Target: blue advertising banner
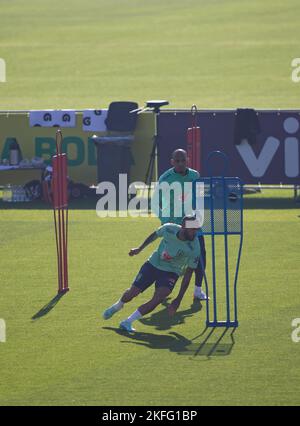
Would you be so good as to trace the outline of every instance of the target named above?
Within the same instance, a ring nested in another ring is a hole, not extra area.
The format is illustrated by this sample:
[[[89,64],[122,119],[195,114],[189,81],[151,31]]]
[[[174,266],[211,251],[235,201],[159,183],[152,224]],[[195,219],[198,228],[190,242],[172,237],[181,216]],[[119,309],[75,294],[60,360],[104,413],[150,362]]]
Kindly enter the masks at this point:
[[[212,171],[207,163],[207,158],[212,151],[219,150],[225,153],[229,159],[229,165],[226,175],[239,177],[247,184],[257,184],[258,182],[266,184],[300,184],[300,110],[296,111],[236,110],[229,111],[198,111],[196,115],[196,121],[201,133],[200,158],[200,169],[201,175],[206,176],[212,173],[217,175],[222,166],[217,164],[211,165]],[[186,149],[187,143],[187,130],[193,123],[191,112],[185,111],[164,111],[159,115],[158,124],[158,171],[159,175],[170,167],[170,160],[172,152],[178,148]]]

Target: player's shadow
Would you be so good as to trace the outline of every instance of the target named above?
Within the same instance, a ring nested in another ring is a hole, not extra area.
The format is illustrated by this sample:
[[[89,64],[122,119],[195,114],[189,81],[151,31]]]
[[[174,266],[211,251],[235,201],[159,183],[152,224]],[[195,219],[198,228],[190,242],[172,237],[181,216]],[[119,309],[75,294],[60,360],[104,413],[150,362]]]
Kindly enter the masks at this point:
[[[104,327],[102,329],[111,330],[123,337],[130,339],[131,340],[122,340],[121,343],[133,344],[146,347],[150,349],[161,350],[168,350],[179,355],[189,355],[193,359],[203,356],[209,358],[215,356],[226,356],[230,355],[235,344],[234,335],[235,329],[230,330],[229,328],[222,329],[212,328],[207,328],[199,335],[192,339],[188,339],[176,332],[170,332],[164,335],[159,335],[151,333],[137,332],[133,333],[129,333],[120,329],[109,327]]]
[[[190,317],[194,314],[202,310],[202,305],[200,301],[195,300],[192,304],[190,308],[182,311],[178,311],[175,315],[171,316],[168,313],[168,308],[169,304],[168,302],[169,298],[162,303],[164,309],[154,313],[149,317],[143,318],[139,321],[145,325],[155,327],[155,329],[160,331],[167,330],[171,329],[173,326],[185,323],[185,319]]]
[[[48,314],[57,304],[60,300],[66,293],[59,293],[53,298],[45,305],[35,314],[33,315],[31,319],[34,320],[36,320]]]

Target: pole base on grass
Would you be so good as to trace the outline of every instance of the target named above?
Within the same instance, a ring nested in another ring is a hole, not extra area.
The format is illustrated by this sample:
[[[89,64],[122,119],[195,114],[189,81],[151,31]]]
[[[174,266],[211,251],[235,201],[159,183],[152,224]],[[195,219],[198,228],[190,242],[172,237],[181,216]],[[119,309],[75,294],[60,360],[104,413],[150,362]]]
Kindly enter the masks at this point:
[[[207,327],[220,327],[233,328],[237,328],[239,325],[238,321],[207,321],[206,324]]]
[[[69,290],[69,288],[65,288],[67,289],[60,289],[58,290],[58,294],[64,294],[68,292]]]

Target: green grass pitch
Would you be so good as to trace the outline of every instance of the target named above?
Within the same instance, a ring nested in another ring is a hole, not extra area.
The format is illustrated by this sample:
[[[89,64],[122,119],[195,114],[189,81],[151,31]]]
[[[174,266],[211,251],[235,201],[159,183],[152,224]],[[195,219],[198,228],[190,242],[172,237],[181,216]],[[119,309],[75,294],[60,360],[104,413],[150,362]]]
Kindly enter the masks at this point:
[[[56,264],[52,214],[50,210],[2,210],[0,217],[1,253],[1,289],[0,312],[7,324],[7,342],[0,345],[0,404],[81,404],[128,405],[176,404],[183,405],[224,404],[300,404],[300,375],[298,364],[300,345],[291,341],[291,319],[299,317],[299,240],[294,237],[299,234],[300,221],[299,211],[290,198],[285,198],[279,193],[271,193],[274,199],[264,199],[264,195],[250,196],[245,213],[245,244],[239,286],[239,302],[240,326],[234,334],[234,345],[229,333],[215,346],[221,336],[221,331],[203,334],[205,319],[204,309],[196,313],[191,309],[192,287],[188,292],[174,320],[169,320],[163,306],[137,324],[138,332],[134,338],[119,334],[116,329],[120,320],[132,311],[151,294],[150,290],[109,321],[102,320],[101,312],[119,297],[121,292],[130,284],[140,265],[153,248],[134,258],[129,258],[126,253],[158,225],[158,220],[141,218],[99,219],[94,210],[70,210],[70,291],[47,313],[39,312],[56,294]]]
[[[291,60],[299,55],[300,28],[299,23],[300,5],[298,0],[243,0],[91,0],[84,2],[80,0],[52,0],[41,4],[40,0],[13,1],[3,0],[1,4],[0,27],[0,56],[7,62],[7,83],[0,85],[0,109],[69,108],[104,108],[113,100],[137,100],[140,104],[149,99],[168,99],[173,108],[188,108],[195,102],[199,108],[232,108],[246,106],[262,108],[299,108],[299,86],[291,81]]]

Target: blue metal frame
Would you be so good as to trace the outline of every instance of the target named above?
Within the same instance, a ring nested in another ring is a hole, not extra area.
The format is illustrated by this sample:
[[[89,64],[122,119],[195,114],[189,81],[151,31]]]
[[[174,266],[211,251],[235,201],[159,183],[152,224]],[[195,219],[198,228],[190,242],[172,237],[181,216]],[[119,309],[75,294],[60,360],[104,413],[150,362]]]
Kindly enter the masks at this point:
[[[239,327],[238,316],[237,287],[239,269],[243,243],[243,182],[238,178],[226,177],[222,176],[220,177],[207,177],[196,180],[193,187],[194,197],[194,209],[195,207],[196,192],[195,190],[197,182],[202,182],[210,189],[209,193],[209,197],[205,197],[205,204],[206,210],[209,210],[209,215],[210,223],[209,230],[201,230],[198,234],[211,236],[212,258],[212,294],[210,295],[207,277],[205,272],[202,254],[200,254],[200,260],[204,274],[204,279],[207,295],[211,299],[207,301],[206,312],[207,318],[206,323],[207,327]],[[218,317],[217,284],[217,277],[215,251],[215,240],[216,236],[224,236],[224,242],[225,281],[226,285],[226,319],[221,321]],[[231,303],[230,298],[231,294],[230,290],[229,265],[229,260],[228,239],[230,235],[240,235],[238,254],[232,290],[233,290],[233,319],[231,316]],[[238,225],[239,229],[234,231],[228,230],[228,209],[229,211],[227,190],[230,184],[236,184],[236,188],[239,188],[238,198],[239,200],[239,207],[234,209],[238,215]],[[222,209],[218,206],[218,211],[223,210],[224,229],[216,231],[215,212],[217,202],[214,201],[213,191],[216,184],[221,185],[223,190],[223,198]],[[210,312],[210,303],[213,303],[213,319],[211,319]]]

